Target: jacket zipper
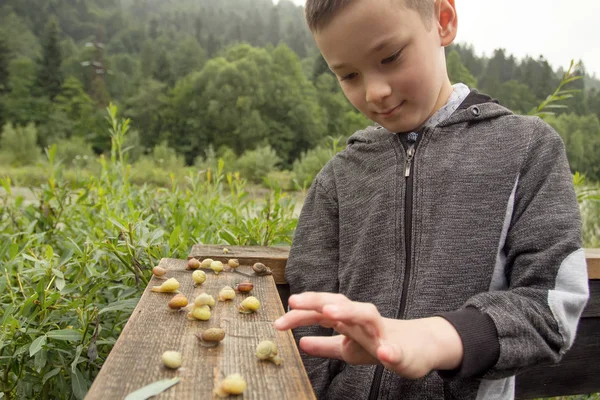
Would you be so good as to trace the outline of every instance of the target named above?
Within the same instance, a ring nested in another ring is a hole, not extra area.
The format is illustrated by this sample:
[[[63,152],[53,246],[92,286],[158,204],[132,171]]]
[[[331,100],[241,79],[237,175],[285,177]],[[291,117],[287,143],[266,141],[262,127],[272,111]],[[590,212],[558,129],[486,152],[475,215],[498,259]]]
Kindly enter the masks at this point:
[[[405,225],[405,253],[406,257],[405,264],[406,266],[402,292],[399,309],[396,315],[396,319],[400,318],[404,312],[406,305],[407,291],[409,286],[412,263],[412,252],[411,248],[412,236],[412,208],[413,178],[412,169],[416,147],[416,141],[407,142],[405,166],[404,167],[404,174],[406,181],[404,227]],[[378,365],[376,368],[374,377],[369,396],[369,400],[377,400],[383,375],[384,366]]]

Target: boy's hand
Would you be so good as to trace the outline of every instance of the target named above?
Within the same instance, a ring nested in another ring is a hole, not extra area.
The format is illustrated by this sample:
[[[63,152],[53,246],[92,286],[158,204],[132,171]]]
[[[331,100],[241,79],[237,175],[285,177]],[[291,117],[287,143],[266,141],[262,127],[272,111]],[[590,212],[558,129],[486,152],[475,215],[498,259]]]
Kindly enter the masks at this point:
[[[423,377],[432,370],[457,368],[461,362],[463,354],[462,341],[453,326],[443,318],[437,317],[409,320],[384,319],[373,304],[353,302],[341,294],[307,292],[289,297],[288,303],[294,309],[275,322],[275,328],[283,330],[316,324],[334,329],[342,335],[327,337],[305,337],[300,340],[300,349],[313,356],[341,359],[350,364],[381,364],[402,376],[413,379]]]

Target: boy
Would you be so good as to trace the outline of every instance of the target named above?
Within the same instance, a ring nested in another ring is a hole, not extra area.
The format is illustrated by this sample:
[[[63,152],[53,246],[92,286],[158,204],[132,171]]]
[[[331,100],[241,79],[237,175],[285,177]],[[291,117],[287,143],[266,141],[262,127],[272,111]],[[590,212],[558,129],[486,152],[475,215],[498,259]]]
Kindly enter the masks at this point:
[[[524,368],[543,362],[556,362],[572,345],[581,313],[588,299],[587,270],[580,239],[580,217],[564,148],[558,134],[538,118],[519,116],[461,84],[452,86],[446,73],[444,50],[456,37],[457,17],[454,0],[307,0],[306,20],[324,57],[353,106],[380,125],[351,135],[346,149],[334,157],[317,176],[304,203],[285,273],[293,294],[288,301],[293,310],[274,323],[279,330],[294,328],[316,396],[331,399],[423,399],[427,398],[504,399],[514,398],[514,375]]]

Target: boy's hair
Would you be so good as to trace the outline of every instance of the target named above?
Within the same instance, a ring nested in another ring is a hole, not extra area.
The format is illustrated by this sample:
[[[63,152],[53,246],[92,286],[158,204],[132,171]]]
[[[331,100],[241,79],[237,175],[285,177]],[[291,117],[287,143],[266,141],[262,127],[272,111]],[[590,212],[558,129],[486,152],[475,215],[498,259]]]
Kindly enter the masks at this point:
[[[309,29],[313,32],[317,32],[326,26],[336,14],[355,0],[307,0],[305,7],[305,16]],[[418,12],[426,26],[429,29],[435,10],[435,4],[433,0],[387,0],[399,2],[401,6],[412,9]]]

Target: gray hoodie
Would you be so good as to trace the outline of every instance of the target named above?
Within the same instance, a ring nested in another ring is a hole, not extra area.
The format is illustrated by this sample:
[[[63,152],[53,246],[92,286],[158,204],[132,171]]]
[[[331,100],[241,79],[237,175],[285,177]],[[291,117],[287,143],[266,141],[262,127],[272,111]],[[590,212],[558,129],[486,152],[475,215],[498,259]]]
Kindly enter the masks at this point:
[[[420,380],[407,380],[379,366],[357,366],[338,361],[301,355],[317,397],[331,399],[510,399],[514,397],[514,375],[527,367],[546,362],[557,362],[573,343],[579,318],[589,296],[585,256],[581,247],[580,216],[563,144],[557,133],[539,118],[519,116],[473,91],[450,117],[435,126],[421,129],[416,143],[407,142],[405,137],[374,126],[350,136],[346,149],[333,157],[316,177],[305,200],[285,270],[292,294],[307,291],[338,292],[354,301],[374,303],[383,317],[409,319],[441,315],[453,324],[462,339],[465,354],[461,366],[455,371],[435,371]],[[294,329],[294,337],[337,334],[330,329],[315,326]]]

